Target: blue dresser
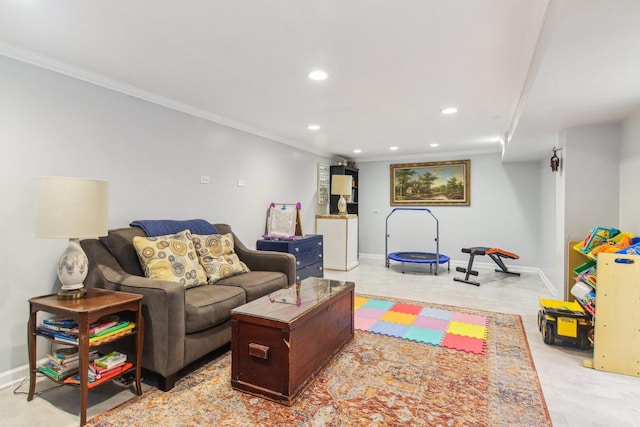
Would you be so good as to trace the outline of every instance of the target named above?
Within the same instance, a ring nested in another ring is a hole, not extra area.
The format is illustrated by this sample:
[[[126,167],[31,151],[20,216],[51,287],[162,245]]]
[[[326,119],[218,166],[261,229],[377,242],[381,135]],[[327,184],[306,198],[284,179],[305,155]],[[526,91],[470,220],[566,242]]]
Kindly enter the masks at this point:
[[[256,244],[256,249],[268,251],[285,252],[294,255],[296,259],[296,282],[297,282],[309,277],[323,277],[323,235],[308,235],[303,238],[299,238],[294,240],[258,240]]]

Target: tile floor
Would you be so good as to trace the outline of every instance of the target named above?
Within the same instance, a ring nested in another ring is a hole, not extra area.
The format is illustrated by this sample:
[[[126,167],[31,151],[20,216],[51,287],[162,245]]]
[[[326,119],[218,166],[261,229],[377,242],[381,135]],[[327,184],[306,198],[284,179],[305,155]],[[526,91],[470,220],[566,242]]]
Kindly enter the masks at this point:
[[[363,259],[360,266],[348,272],[326,271],[325,278],[355,281],[357,293],[393,297],[518,314],[522,316],[531,350],[554,426],[559,427],[571,426],[582,427],[611,426],[640,427],[640,378],[603,372],[583,367],[582,362],[591,356],[591,352],[556,345],[550,346],[543,343],[537,326],[538,296],[552,298],[536,274],[523,273],[521,277],[512,277],[493,272],[493,268],[479,268],[481,286],[477,287],[453,281],[461,273],[441,271],[438,276],[427,273],[422,265],[407,265],[405,274],[401,273],[398,264],[388,269],[384,267],[384,261]],[[38,397],[28,403],[25,394],[13,394],[17,384],[0,391],[0,425],[23,426],[44,425],[69,426],[78,425],[78,391],[69,387],[58,387],[46,380],[38,383]],[[89,391],[90,407],[88,413],[89,418],[132,397],[132,393],[112,383]],[[17,389],[22,393],[28,390],[28,380]]]

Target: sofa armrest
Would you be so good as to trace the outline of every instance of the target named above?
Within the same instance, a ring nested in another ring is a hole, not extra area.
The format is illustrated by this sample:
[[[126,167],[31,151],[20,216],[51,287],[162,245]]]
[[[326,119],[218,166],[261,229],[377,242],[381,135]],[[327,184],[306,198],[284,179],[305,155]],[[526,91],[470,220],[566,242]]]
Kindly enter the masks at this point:
[[[85,283],[88,287],[97,287],[111,290],[135,293],[143,295],[142,308],[145,324],[145,331],[142,363],[144,367],[165,376],[173,374],[184,366],[185,317],[185,288],[180,284],[174,282],[155,280],[130,274],[124,271],[102,242],[96,239],[85,239],[81,244],[89,260],[89,273]]]
[[[291,254],[282,252],[260,251],[250,249],[243,244],[234,233],[234,249],[239,258],[252,270],[259,271],[275,271],[284,273],[287,277],[289,287],[296,282],[296,258]]]

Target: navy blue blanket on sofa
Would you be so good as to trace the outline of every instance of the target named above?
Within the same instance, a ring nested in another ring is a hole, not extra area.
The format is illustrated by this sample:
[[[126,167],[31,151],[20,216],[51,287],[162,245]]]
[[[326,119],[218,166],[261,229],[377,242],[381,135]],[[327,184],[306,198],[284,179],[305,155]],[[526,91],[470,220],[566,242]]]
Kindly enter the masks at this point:
[[[148,237],[152,237],[165,235],[176,234],[188,228],[192,234],[208,235],[213,234],[218,234],[216,227],[209,222],[203,219],[193,219],[191,220],[137,220],[130,223],[130,226],[134,226],[142,228],[144,230]]]

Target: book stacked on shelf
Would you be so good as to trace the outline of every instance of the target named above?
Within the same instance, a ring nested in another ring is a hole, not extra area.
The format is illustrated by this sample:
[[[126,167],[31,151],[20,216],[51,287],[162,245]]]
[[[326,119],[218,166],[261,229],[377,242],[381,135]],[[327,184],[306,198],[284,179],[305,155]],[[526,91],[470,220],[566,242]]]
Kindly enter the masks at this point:
[[[73,328],[78,326],[77,325],[74,320],[66,318],[54,318],[50,319],[44,319],[42,323],[37,327],[38,331],[44,333],[48,335],[53,335],[57,333],[70,333]]]
[[[127,358],[126,354],[115,351],[108,354],[95,358],[89,363],[88,380],[90,384],[95,383],[100,380],[107,380],[112,378],[127,370],[133,366],[131,363],[127,362]],[[80,376],[79,374],[66,378],[64,383],[76,384],[80,384]]]
[[[77,346],[72,348],[64,348],[58,349],[47,355],[48,359],[46,363],[38,367],[38,370],[44,374],[55,380],[60,381],[75,374],[79,371],[79,358]],[[89,361],[96,359],[99,356],[97,350],[89,350]]]
[[[89,328],[89,345],[96,345],[114,338],[130,334],[135,327],[135,323],[120,319],[118,315],[109,315],[100,319],[95,323],[91,324]],[[55,341],[63,343],[77,345],[79,333],[78,325],[72,319],[45,319],[37,328],[38,332],[48,336]]]

